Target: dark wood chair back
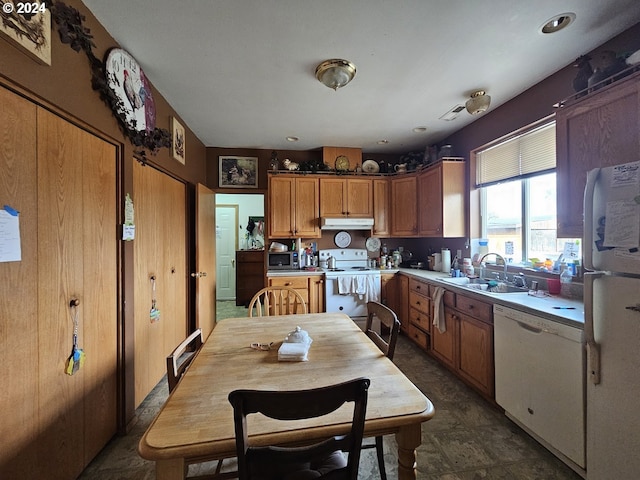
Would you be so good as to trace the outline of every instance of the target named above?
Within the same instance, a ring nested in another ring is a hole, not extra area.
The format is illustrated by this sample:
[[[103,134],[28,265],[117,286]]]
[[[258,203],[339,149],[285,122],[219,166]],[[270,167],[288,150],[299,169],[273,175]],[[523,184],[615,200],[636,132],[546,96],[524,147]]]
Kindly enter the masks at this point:
[[[171,393],[178,383],[190,365],[203,343],[202,329],[197,329],[176,347],[166,359],[167,369],[167,376],[169,391]]]
[[[285,472],[289,474],[310,468],[302,465],[311,465],[340,451],[350,452],[345,466],[325,473],[317,478],[357,480],[358,470],[370,380],[364,377],[335,385],[307,390],[281,391],[236,390],[229,394],[229,401],[233,405],[239,480],[248,480],[258,477],[264,479],[275,478]],[[297,446],[251,446],[247,429],[247,415],[260,413],[274,419],[286,421],[320,417],[336,410],[347,402],[354,402],[351,430],[343,435],[329,437],[324,441],[310,445],[303,443]],[[271,473],[275,467],[279,471]]]
[[[392,360],[394,355],[396,344],[400,329],[400,323],[395,312],[388,307],[378,302],[367,302],[368,317],[365,328],[365,332],[370,339],[378,346],[385,356]],[[380,322],[380,332],[374,330],[373,321],[376,316]],[[388,339],[383,338],[383,333]],[[388,335],[384,332],[388,331]]]

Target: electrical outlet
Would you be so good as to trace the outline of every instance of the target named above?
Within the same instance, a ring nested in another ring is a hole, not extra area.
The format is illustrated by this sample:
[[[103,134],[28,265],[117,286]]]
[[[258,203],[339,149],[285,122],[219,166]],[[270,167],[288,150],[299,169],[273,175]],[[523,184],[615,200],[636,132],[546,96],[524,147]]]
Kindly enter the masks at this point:
[[[460,260],[462,257],[462,250],[458,249],[457,252],[457,256]]]

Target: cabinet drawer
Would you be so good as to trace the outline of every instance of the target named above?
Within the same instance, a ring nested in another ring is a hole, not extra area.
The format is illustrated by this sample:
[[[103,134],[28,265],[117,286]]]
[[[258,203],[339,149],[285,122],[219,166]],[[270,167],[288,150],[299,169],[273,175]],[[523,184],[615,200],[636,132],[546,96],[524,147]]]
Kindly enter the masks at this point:
[[[407,328],[407,333],[410,339],[416,343],[419,347],[425,350],[429,349],[429,339],[428,335],[419,329],[413,324],[409,324]]]
[[[236,259],[238,263],[257,263],[264,264],[264,255],[265,257],[264,251],[260,250],[255,251],[236,251]]]
[[[426,297],[430,297],[430,288],[429,284],[410,278],[409,281],[409,288],[410,292],[415,292],[425,296]]]
[[[430,299],[422,295],[418,294],[413,291],[410,291],[409,296],[409,305],[420,312],[426,315],[430,315]]]
[[[410,308],[410,323],[417,327],[418,327],[426,332],[430,332],[431,317],[423,312],[415,309],[416,308]]]
[[[273,277],[269,279],[269,286],[285,286],[296,289],[308,289],[308,277],[300,276],[302,277]]]
[[[492,324],[492,305],[464,295],[458,294],[456,296],[456,307],[460,312],[465,313],[477,319],[489,324]]]

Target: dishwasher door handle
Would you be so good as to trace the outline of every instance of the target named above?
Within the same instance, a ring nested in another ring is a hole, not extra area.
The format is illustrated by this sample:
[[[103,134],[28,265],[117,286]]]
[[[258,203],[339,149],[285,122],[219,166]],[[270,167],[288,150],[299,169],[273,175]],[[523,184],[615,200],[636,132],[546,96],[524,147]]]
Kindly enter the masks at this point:
[[[521,322],[520,321],[516,321],[517,324],[522,328],[533,333],[539,334],[543,333],[543,330]]]

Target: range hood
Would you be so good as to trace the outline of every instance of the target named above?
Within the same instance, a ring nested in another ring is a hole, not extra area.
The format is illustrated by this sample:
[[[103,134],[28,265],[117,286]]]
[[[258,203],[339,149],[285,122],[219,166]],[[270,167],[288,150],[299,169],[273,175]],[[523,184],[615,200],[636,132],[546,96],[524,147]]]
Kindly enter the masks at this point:
[[[373,218],[355,218],[333,217],[320,217],[320,223],[321,229],[326,230],[371,230],[374,224]]]

